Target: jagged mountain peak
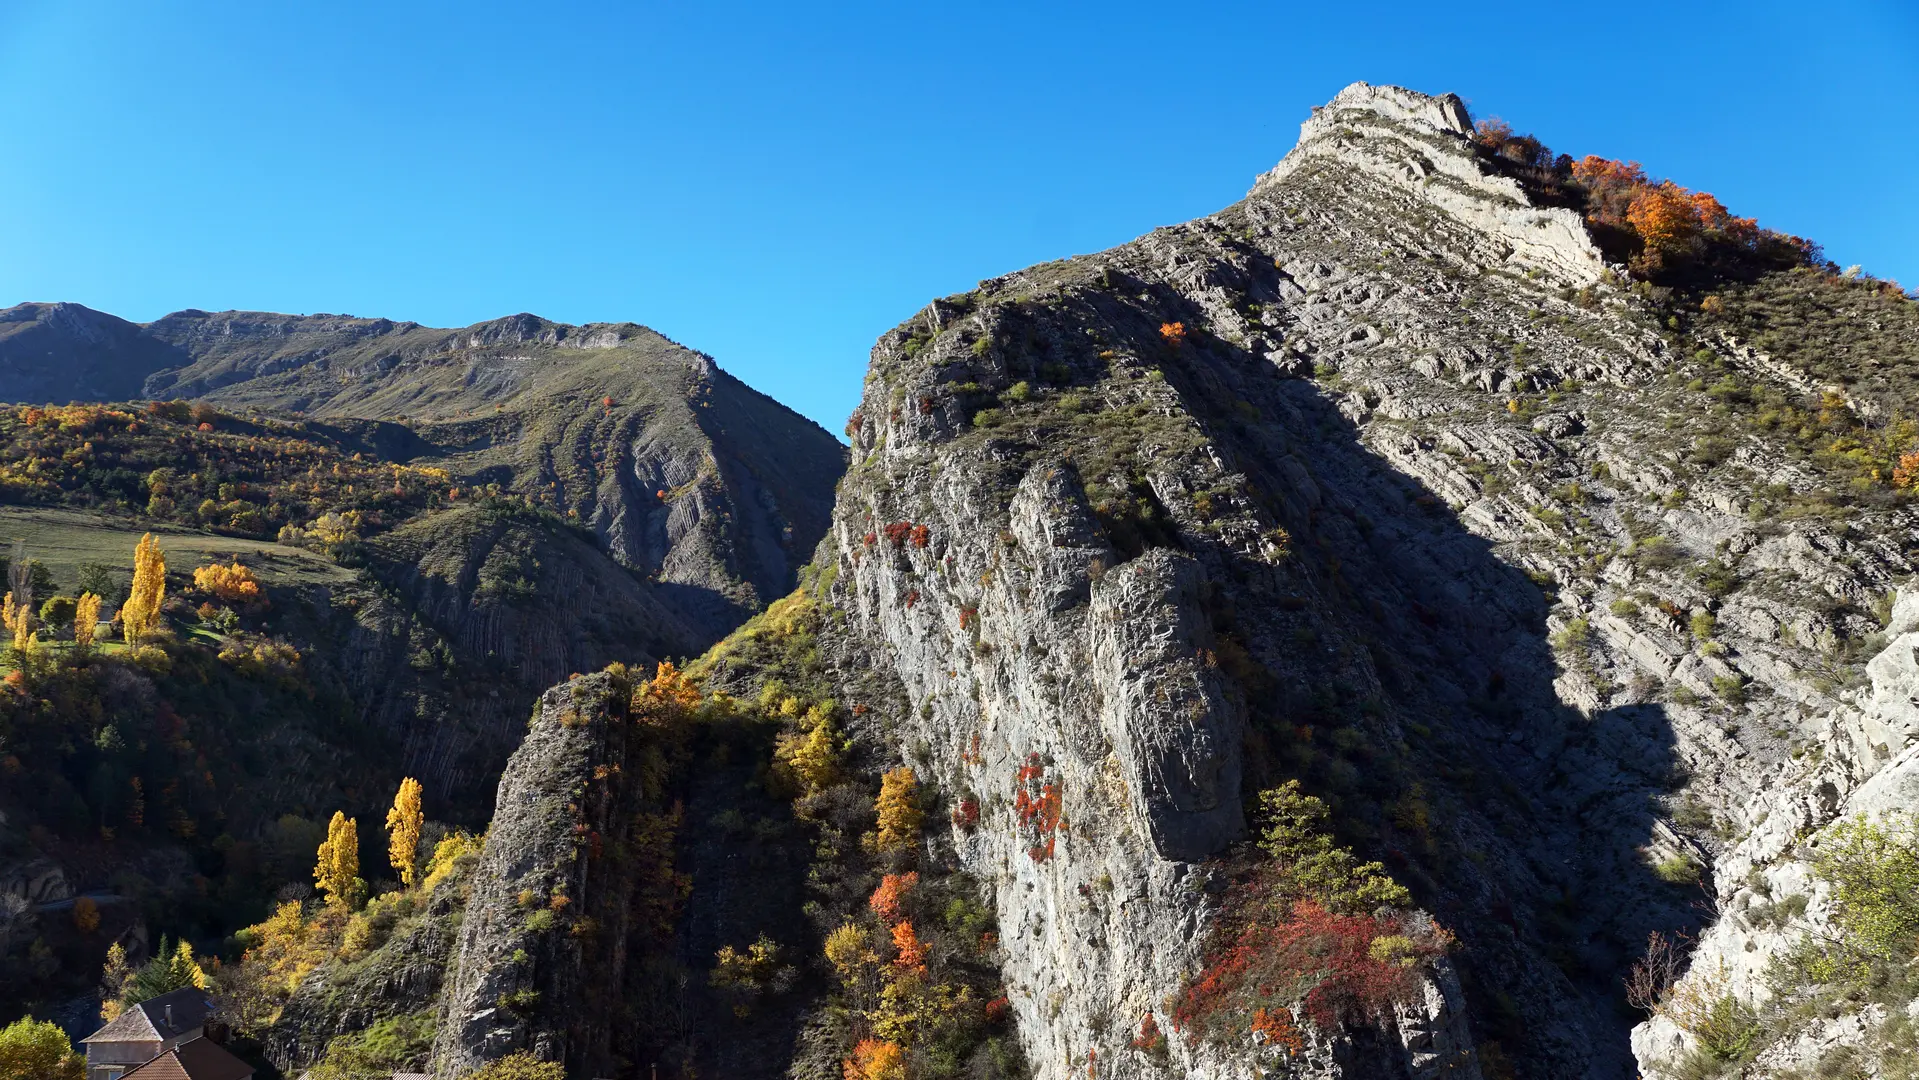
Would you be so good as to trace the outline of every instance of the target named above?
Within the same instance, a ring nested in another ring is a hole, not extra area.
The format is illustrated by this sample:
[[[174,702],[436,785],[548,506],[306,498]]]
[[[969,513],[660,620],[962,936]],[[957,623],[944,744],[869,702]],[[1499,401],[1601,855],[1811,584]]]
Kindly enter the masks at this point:
[[[1441,210],[1508,248],[1489,263],[1550,274],[1555,280],[1576,288],[1592,285],[1606,270],[1606,262],[1578,214],[1565,208],[1540,206],[1518,181],[1497,171],[1474,152],[1472,119],[1456,94],[1434,97],[1395,86],[1375,86],[1362,82],[1349,85],[1302,123],[1299,142],[1276,167],[1256,180],[1251,196],[1279,187],[1302,169],[1364,175]],[[1407,215],[1403,205],[1379,208],[1397,218]]]

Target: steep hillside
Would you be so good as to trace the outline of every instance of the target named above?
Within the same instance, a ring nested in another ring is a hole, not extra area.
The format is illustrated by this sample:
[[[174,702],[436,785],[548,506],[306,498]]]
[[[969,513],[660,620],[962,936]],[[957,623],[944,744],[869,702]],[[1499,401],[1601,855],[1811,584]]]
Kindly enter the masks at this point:
[[[138,958],[150,932],[214,940],[258,916],[281,886],[302,887],[311,851],[289,857],[335,809],[368,820],[404,775],[423,781],[437,820],[478,825],[492,808],[493,787],[540,692],[574,672],[698,653],[794,583],[795,569],[820,538],[844,452],[824,431],[729,377],[709,360],[632,325],[574,336],[592,346],[526,355],[572,333],[526,316],[466,333],[428,332],[427,362],[327,403],[263,388],[289,345],[338,360],[361,337],[381,337],[369,321],[177,315],[145,329],[70,307],[14,311],[52,367],[92,364],[88,333],[121,347],[115,356],[192,366],[245,403],[164,401],[0,409],[0,489],[8,531],[44,569],[33,608],[64,596],[68,618],[82,586],[104,594],[107,619],[125,597],[134,542],[154,531],[171,562],[163,644],[141,661],[71,647],[72,630],[48,613],[33,623],[55,658],[44,663],[8,649],[13,688],[0,711],[0,755],[7,773],[51,785],[31,793],[0,788],[0,954],[25,965],[6,995],[44,1010],[93,985],[106,944],[124,933]],[[259,603],[226,602],[195,586],[193,570],[236,559],[261,578]],[[73,933],[66,924],[79,893],[106,897],[106,929]],[[432,424],[407,411],[442,390],[463,404]],[[280,335],[258,328],[290,322],[308,329]],[[518,375],[467,378],[492,366]]]
[[[427,443],[414,454],[471,483],[496,484],[593,527],[614,557],[666,584],[681,615],[712,641],[787,587],[823,526],[842,451],[826,432],[727,375],[709,359],[636,324],[560,325],[524,313],[455,331],[347,317],[181,312],[150,325],[149,333],[192,354],[194,363],[149,379],[148,396],[205,397],[224,406],[292,410],[320,418],[401,419]]]
[[[1919,426],[1905,419],[1919,318],[1914,299],[1629,163],[1555,156],[1534,138],[1472,119],[1458,99],[1355,83],[1304,123],[1298,146],[1233,207],[1098,254],[1033,267],[933,302],[877,342],[836,503],[800,584],[687,667],[579,675],[546,693],[500,782],[490,833],[443,842],[426,883],[382,894],[362,912],[288,904],[226,977],[243,990],[280,955],[257,942],[306,941],[313,966],[248,1029],[289,1070],[392,1043],[384,1063],[444,1078],[520,1053],[587,1075],[875,1080],[1308,1076],[1382,1078],[1903,1076],[1914,1061],[1919,830],[1911,815],[1919,736],[1919,602],[1898,591],[1913,573]],[[285,350],[226,353],[201,376],[217,399],[338,415],[341,439],[421,440],[365,509],[396,512],[357,541],[395,610],[522,681],[597,661],[631,607],[671,593],[611,595],[590,574],[531,585],[580,524],[667,582],[730,597],[737,584],[668,569],[687,538],[783,463],[654,453],[646,430],[722,438],[771,420],[692,361],[680,397],[552,409],[573,359],[654,347],[639,333],[511,320],[463,338],[392,326],[284,324]],[[529,497],[466,506],[408,477],[440,467]],[[476,610],[541,588],[565,592],[580,618]],[[183,342],[260,319],[187,313],[173,334]],[[664,522],[666,546],[624,548],[635,507]],[[475,710],[442,730],[506,732],[509,713]],[[214,387],[246,355],[283,365]],[[409,436],[345,423],[400,412]]]
[[[894,701],[856,682],[834,691],[871,707],[861,733],[892,748],[956,810],[951,846],[999,914],[1011,1006],[1036,1075],[1147,1075],[1160,1067],[1151,1032],[1183,1028],[1164,1050],[1178,1068],[1231,1075],[1292,1059],[1349,1075],[1633,1075],[1624,983],[1649,934],[1693,930],[1740,887],[1714,875],[1771,790],[1804,799],[1809,752],[1868,654],[1892,584],[1908,574],[1910,428],[1865,422],[1869,407],[1747,334],[1756,299],[1811,293],[1876,311],[1888,365],[1908,343],[1914,304],[1877,283],[1804,270],[1806,246],[1724,217],[1705,219],[1692,247],[1630,249],[1631,274],[1602,250],[1604,179],[1584,181],[1590,222],[1574,209],[1578,166],[1512,168],[1508,144],[1477,135],[1457,100],[1355,85],[1305,124],[1300,145],[1235,207],[1104,253],[1036,267],[937,302],[879,342],[822,571],[831,608],[818,645],[839,670],[893,684]],[[1235,846],[1292,780],[1329,804],[1336,835],[1387,869],[1460,943],[1390,995],[1326,1010],[1302,1039],[1279,1025],[1315,1014],[1314,992],[1277,942],[1413,934],[1378,923],[1337,930],[1273,906],[1270,853]],[[1713,1044],[1706,1064],[1734,1070],[1746,1048]],[[1803,358],[1827,348],[1809,331],[1788,335]],[[1246,963],[1274,965],[1264,984],[1238,974]]]
[[[711,643],[790,585],[794,572],[823,531],[844,452],[827,432],[723,372],[712,360],[633,323],[569,326],[522,314],[453,331],[351,316],[182,311],[143,326],[66,304],[20,305],[0,317],[0,357],[15,357],[0,399],[29,402],[106,401],[132,397],[205,399],[232,412],[263,410],[309,417],[316,435],[332,423],[385,459],[444,467],[463,485],[497,486],[592,527],[615,559],[662,582],[678,615]]]

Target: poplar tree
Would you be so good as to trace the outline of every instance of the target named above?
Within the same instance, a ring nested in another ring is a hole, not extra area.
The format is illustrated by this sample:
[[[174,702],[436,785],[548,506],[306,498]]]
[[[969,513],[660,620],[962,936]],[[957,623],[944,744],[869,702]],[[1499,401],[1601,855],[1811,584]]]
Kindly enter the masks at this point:
[[[359,863],[356,821],[337,810],[329,823],[327,839],[319,846],[314,874],[317,885],[326,895],[328,903],[351,906],[357,898],[360,887],[358,879]]]
[[[83,652],[91,647],[97,630],[102,599],[99,595],[89,592],[82,594],[77,603],[74,621],[74,639],[77,648]]]
[[[156,539],[149,532],[136,544],[135,563],[129,598],[122,606],[121,615],[124,637],[130,644],[154,628],[165,593],[165,561]]]
[[[390,833],[389,855],[390,863],[399,874],[404,886],[411,888],[416,881],[418,850],[424,818],[422,808],[422,786],[415,778],[407,777],[402,780],[394,802],[386,817],[386,825]]]

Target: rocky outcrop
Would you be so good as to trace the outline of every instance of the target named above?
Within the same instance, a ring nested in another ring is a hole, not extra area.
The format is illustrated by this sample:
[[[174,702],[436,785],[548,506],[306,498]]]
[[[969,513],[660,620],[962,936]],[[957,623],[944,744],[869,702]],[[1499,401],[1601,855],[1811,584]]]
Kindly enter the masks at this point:
[[[1678,990],[1732,996],[1757,1016],[1775,995],[1771,969],[1808,936],[1816,939],[1837,937],[1830,883],[1820,880],[1811,866],[1835,822],[1861,817],[1880,824],[1912,814],[1919,805],[1919,594],[1901,589],[1891,611],[1886,644],[1865,666],[1870,681],[1824,718],[1816,734],[1816,749],[1769,777],[1751,813],[1745,834],[1716,861],[1714,904],[1722,916],[1702,933]],[[1819,1070],[1827,1057],[1849,1047],[1874,1055],[1880,1027],[1890,1010],[1876,1003],[1812,1016],[1758,1055],[1745,1075],[1760,1077]],[[1656,1074],[1674,1068],[1700,1045],[1698,1038],[1662,1012],[1635,1029],[1632,1043],[1643,1068]],[[1919,1013],[1919,999],[1905,1005],[1907,1013]]]
[[[614,1075],[618,991],[627,965],[627,934],[638,872],[631,862],[644,811],[659,798],[657,764],[647,761],[648,737],[629,710],[631,687],[621,675],[603,673],[570,680],[544,695],[525,740],[502,774],[495,816],[477,867],[444,986],[433,1058],[434,1075],[447,1080],[520,1049],[586,1076]]]
[[[390,930],[391,938],[364,955],[330,961],[302,981],[263,1040],[266,1057],[279,1069],[292,1076],[324,1057],[332,1038],[360,1033],[383,1021],[429,1012],[436,1008],[460,910],[456,891],[448,888],[426,899],[427,909]]]

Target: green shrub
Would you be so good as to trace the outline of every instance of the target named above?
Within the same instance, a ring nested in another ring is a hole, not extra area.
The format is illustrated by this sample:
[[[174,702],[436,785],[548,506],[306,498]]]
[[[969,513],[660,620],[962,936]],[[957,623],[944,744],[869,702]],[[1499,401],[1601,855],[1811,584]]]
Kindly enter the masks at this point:
[[[460,1080],[567,1080],[563,1066],[558,1063],[540,1061],[529,1053],[521,1051],[492,1062],[476,1071],[465,1074]]]
[[[1571,651],[1585,646],[1591,639],[1591,625],[1587,618],[1576,618],[1551,636],[1551,643],[1554,648],[1561,651]]]
[[[1673,855],[1654,864],[1653,872],[1662,880],[1671,884],[1682,885],[1698,884],[1701,877],[1701,870],[1698,864],[1688,855],[1682,852]]]
[[[1848,947],[1887,961],[1905,962],[1919,955],[1919,826],[1910,814],[1899,814],[1877,825],[1861,815],[1834,825],[1822,839],[1812,865],[1816,875],[1832,884],[1835,918]]]
[[[1267,822],[1258,842],[1259,848],[1286,866],[1290,884],[1302,894],[1319,900],[1335,912],[1368,912],[1379,907],[1404,907],[1412,905],[1411,894],[1388,876],[1379,862],[1359,863],[1352,851],[1336,844],[1328,829],[1330,814],[1323,800],[1303,794],[1296,779],[1260,793],[1259,802]]]

